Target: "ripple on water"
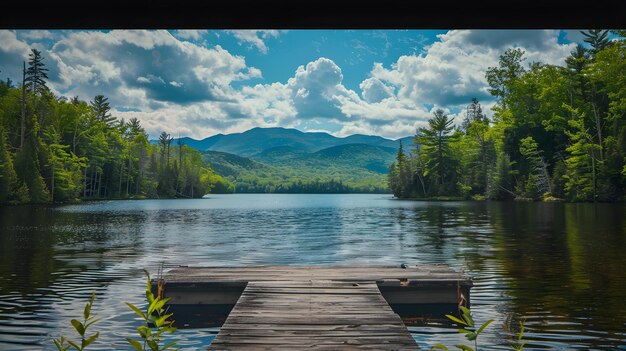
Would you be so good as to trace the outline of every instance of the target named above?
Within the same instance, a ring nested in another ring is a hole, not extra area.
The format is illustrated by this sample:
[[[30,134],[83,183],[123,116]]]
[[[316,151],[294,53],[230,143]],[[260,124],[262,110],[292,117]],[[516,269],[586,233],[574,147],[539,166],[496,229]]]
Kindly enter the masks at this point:
[[[143,291],[145,280],[142,269],[147,268],[154,274],[160,264],[198,266],[362,264],[440,263],[464,270],[475,279],[471,297],[476,321],[494,320],[481,341],[488,350],[508,350],[503,324],[508,320],[526,319],[528,349],[605,350],[626,349],[626,277],[623,273],[626,261],[625,207],[621,205],[488,203],[396,201],[385,195],[217,195],[205,200],[106,201],[59,207],[0,209],[0,265],[0,350],[54,350],[50,339],[61,334],[74,335],[68,320],[81,316],[84,305],[94,290],[98,294],[93,312],[103,319],[97,325],[102,337],[93,347],[98,350],[129,349],[123,338],[133,337],[134,328],[141,323],[123,302],[145,306]],[[423,350],[441,341],[450,346],[466,340],[454,330],[434,324],[409,330]],[[182,330],[173,337],[184,350],[204,350],[218,330]]]

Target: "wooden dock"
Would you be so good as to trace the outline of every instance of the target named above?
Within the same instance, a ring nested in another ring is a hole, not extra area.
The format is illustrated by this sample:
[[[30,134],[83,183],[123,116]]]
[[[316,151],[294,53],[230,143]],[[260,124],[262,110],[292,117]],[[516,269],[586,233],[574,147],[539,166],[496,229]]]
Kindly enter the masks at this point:
[[[468,305],[471,281],[448,268],[443,266],[396,267],[296,266],[263,266],[259,267],[184,267],[171,269],[165,276],[165,296],[170,298],[170,308],[186,308],[197,313],[199,306],[225,306],[222,310],[225,319],[218,334],[210,346],[209,350],[293,350],[302,349],[325,350],[364,349],[393,350],[418,350],[417,345],[400,317],[392,307],[400,305],[415,306],[440,303],[455,309],[459,302]],[[180,318],[175,310],[174,317],[180,327]]]

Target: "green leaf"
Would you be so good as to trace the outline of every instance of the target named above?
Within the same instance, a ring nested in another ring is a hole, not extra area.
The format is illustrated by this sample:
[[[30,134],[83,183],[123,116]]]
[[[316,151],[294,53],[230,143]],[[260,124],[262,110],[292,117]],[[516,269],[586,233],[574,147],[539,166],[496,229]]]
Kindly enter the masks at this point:
[[[151,334],[151,329],[144,325],[137,328],[137,330],[139,334],[143,339],[147,339]]]
[[[436,344],[436,345],[431,348],[434,349],[440,349],[448,351],[450,350],[445,346],[441,344]]]
[[[53,340],[54,343],[57,348],[58,351],[66,351],[70,346],[71,345],[64,346],[65,342],[65,340],[63,336],[62,336],[60,340],[54,339]]]
[[[145,320],[148,320],[147,316],[140,310],[135,306],[127,302],[125,303],[137,314]]]
[[[518,335],[518,341],[521,341],[523,337],[524,333],[524,328],[525,330],[524,323],[525,325],[524,321],[521,321],[520,324],[520,331]]]
[[[83,312],[84,319],[88,319],[90,314],[91,306],[92,305],[88,303],[88,305],[87,303],[84,309],[84,314]]]
[[[75,349],[79,351],[81,351],[81,348],[75,343],[71,341],[68,341],[69,344]]]
[[[470,332],[465,335],[465,337],[470,341],[475,341],[478,336],[479,335],[474,332]]]
[[[143,348],[140,342],[137,341],[129,338],[126,338],[127,342],[133,346],[137,351],[143,351]]]
[[[491,319],[487,321],[481,325],[481,326],[476,333],[476,334],[480,334],[487,326],[493,322],[493,319]]]
[[[169,299],[156,299],[157,303],[155,304],[154,309],[156,311],[160,311],[163,307],[165,304]]]
[[[447,318],[455,322],[463,325],[467,325],[466,322],[458,318],[451,315],[446,315]]]
[[[165,350],[171,347],[176,345],[178,343],[175,341],[173,342],[172,342],[164,346],[161,350]]]
[[[472,348],[468,346],[459,344],[460,345],[454,345],[458,348],[464,351],[474,351],[473,348]]]
[[[154,300],[154,295],[151,291],[147,290],[146,293],[146,298],[149,304],[152,304]]]
[[[96,340],[99,336],[99,332],[97,332],[97,333],[89,337],[81,342],[82,348],[83,349],[85,348]]]
[[[155,318],[154,324],[155,322],[156,327],[162,327],[164,324],[167,318],[171,316],[171,314],[167,314],[167,315],[162,316],[156,319]]]
[[[526,341],[522,342],[519,346],[519,350],[521,350],[528,342],[529,341]]]
[[[146,341],[149,347],[154,351],[158,351],[159,349],[158,343],[156,341],[152,340],[148,340]]]
[[[461,306],[462,314],[462,318],[466,321],[466,325],[473,327],[474,325],[474,321],[471,315],[471,311],[467,308],[463,306]]]
[[[75,329],[79,334],[81,337],[84,336],[85,330],[85,328],[83,324],[79,321],[75,319],[73,319],[72,318],[71,323]]]

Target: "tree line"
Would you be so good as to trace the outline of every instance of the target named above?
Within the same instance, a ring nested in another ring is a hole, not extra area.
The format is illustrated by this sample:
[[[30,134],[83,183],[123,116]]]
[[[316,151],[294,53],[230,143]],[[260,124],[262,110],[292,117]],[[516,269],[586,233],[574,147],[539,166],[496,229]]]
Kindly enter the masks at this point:
[[[7,204],[65,202],[80,199],[167,197],[198,198],[210,192],[232,192],[233,185],[204,164],[199,152],[182,144],[172,145],[172,139],[165,131],[161,134],[158,145],[151,145],[144,129],[135,117],[127,121],[112,116],[108,98],[102,95],[96,95],[92,101],[86,102],[74,97],[70,99],[53,94],[47,84],[47,69],[40,51],[32,49],[23,67],[22,83],[17,86],[9,79],[0,83],[0,204]]]
[[[474,98],[466,108],[464,120],[456,127],[452,118],[441,109],[435,111],[427,126],[417,130],[412,148],[407,152],[402,145],[388,174],[388,184],[394,195],[401,198],[422,198],[445,197],[503,200],[509,199],[587,201],[624,201],[626,192],[626,31],[591,30],[582,32],[589,49],[579,44],[565,60],[562,66],[532,62],[525,68],[524,50],[511,48],[502,54],[496,67],[489,67],[485,73],[491,95],[497,98],[491,120],[485,115],[478,100]],[[617,40],[608,40],[611,32],[616,36]]]
[[[388,193],[388,190],[383,187],[377,187],[370,185],[352,185],[346,184],[341,180],[319,180],[321,179],[303,181],[299,179],[291,182],[277,184],[264,182],[263,179],[254,179],[249,181],[243,180],[236,180],[236,193],[283,193],[306,194],[335,194],[358,193]]]

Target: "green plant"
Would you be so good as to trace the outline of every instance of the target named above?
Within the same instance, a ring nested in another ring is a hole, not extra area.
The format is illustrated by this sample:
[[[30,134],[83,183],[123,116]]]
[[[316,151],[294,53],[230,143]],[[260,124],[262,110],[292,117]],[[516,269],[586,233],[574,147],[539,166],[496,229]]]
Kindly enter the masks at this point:
[[[151,350],[152,351],[161,351],[169,349],[177,344],[175,342],[171,342],[161,347],[163,333],[174,333],[177,329],[172,326],[173,322],[169,320],[172,314],[167,312],[165,305],[171,298],[163,298],[163,289],[164,281],[158,278],[157,287],[157,296],[153,295],[151,281],[149,273],[144,270],[147,277],[146,289],[147,307],[145,313],[130,303],[126,303],[133,311],[145,321],[145,324],[136,329],[143,342],[129,338],[126,339],[136,350],[141,351]]]
[[[462,329],[458,329],[458,332],[465,334],[465,337],[470,341],[474,341],[474,349],[469,346],[464,345],[460,344],[454,346],[464,351],[478,351],[478,337],[483,330],[490,324],[494,321],[491,319],[482,324],[477,330],[475,327],[475,323],[471,314],[471,310],[460,305],[461,313],[461,318],[458,318],[451,315],[446,315],[446,317],[456,323],[460,324],[464,326]],[[438,344],[433,347],[433,349],[438,349],[449,350],[447,347],[441,344]]]
[[[66,351],[71,347],[78,351],[82,351],[99,337],[99,332],[87,337],[85,337],[90,326],[91,326],[99,320],[91,316],[91,311],[95,298],[95,291],[94,291],[84,309],[83,316],[84,318],[82,322],[72,318],[71,323],[81,338],[80,346],[75,342],[65,338],[63,335],[58,339],[53,339],[55,345],[59,351]]]
[[[517,338],[511,343],[509,345],[510,348],[516,351],[522,351],[524,347],[528,341],[526,340],[521,340],[523,339],[525,327],[524,328],[525,322],[524,320],[523,320],[519,322],[520,330],[518,334],[517,333]],[[510,328],[506,328],[504,329],[508,329]]]

